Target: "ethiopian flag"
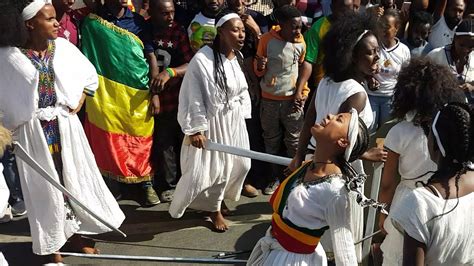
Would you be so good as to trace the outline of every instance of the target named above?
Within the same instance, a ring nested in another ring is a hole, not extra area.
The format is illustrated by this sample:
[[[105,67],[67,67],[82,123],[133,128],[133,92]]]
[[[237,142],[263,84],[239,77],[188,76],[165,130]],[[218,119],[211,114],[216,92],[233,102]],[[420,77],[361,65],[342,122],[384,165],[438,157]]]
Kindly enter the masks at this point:
[[[83,22],[81,43],[83,52],[96,68],[99,76],[99,87],[93,97],[87,97],[85,130],[98,165],[103,175],[124,183],[138,183],[151,180],[151,168],[149,161],[152,142],[153,124],[153,119],[148,110],[150,96],[148,88],[148,66],[143,53],[143,44],[137,36],[91,13]]]

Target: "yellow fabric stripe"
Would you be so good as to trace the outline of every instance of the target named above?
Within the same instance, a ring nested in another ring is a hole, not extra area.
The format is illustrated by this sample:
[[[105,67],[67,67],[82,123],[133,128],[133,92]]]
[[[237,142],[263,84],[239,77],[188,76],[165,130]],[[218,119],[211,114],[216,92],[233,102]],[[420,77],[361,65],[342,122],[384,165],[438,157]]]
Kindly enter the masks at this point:
[[[299,241],[307,245],[314,245],[314,244],[319,242],[320,238],[311,236],[301,232],[295,229],[290,227],[283,222],[280,216],[276,213],[272,214],[272,218],[278,227],[285,232],[290,236]]]
[[[103,130],[111,133],[142,137],[148,137],[152,135],[154,126],[153,118],[149,111],[149,102],[150,96],[149,91],[143,90],[138,90],[116,82],[99,75],[99,87],[94,96],[95,97],[87,97],[86,108],[89,121],[99,128]]]
[[[282,199],[282,196],[284,192],[286,186],[290,179],[302,169],[300,168],[303,168],[307,162],[303,162],[302,165],[289,176],[279,185],[279,187],[277,195],[275,195],[275,199],[272,206],[274,211],[274,212],[278,212],[279,207]]]

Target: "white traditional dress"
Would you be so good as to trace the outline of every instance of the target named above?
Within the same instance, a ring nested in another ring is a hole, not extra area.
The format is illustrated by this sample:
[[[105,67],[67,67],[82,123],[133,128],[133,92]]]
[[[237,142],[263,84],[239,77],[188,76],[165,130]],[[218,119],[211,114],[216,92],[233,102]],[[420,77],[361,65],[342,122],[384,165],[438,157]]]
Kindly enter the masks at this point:
[[[265,236],[258,241],[247,263],[248,266],[261,265],[269,266],[276,265],[306,265],[316,266],[327,265],[325,250],[319,240],[325,231],[332,239],[336,265],[357,265],[357,260],[353,237],[352,237],[350,221],[351,209],[349,195],[342,174],[331,175],[315,181],[305,183],[303,179],[310,163],[306,163],[285,180],[278,188],[272,196],[270,202],[273,208],[272,225]]]
[[[457,199],[444,200],[437,191],[437,196],[424,187],[419,187],[409,192],[394,209],[392,206],[390,213],[395,221],[400,225],[400,229],[416,240],[426,245],[425,265],[436,266],[447,265],[451,266],[466,265],[474,265],[474,192]]]
[[[40,71],[32,63],[28,57],[17,48],[0,48],[1,67],[0,76],[0,110],[4,115],[4,126],[14,132],[14,137],[25,149],[56,181],[61,182],[74,196],[113,226],[119,227],[125,218],[116,201],[104,182],[77,115],[70,114],[68,108],[76,108],[84,91],[93,92],[99,84],[95,69],[76,47],[64,39],[59,38],[53,41],[55,48],[49,71],[54,70],[55,105],[44,108],[38,108],[38,103],[41,99],[39,91]],[[21,160],[17,158],[23,193],[25,200],[33,245],[33,252],[40,255],[46,255],[58,251],[72,234],[96,234],[110,231],[110,229],[65,198],[62,193],[47,182],[34,170]],[[42,123],[57,120],[59,130],[60,156],[62,171],[58,173],[57,164],[48,145]]]
[[[210,47],[204,46],[194,57],[190,62],[180,90],[178,112],[178,121],[184,133],[188,136],[201,131],[208,139],[218,143],[249,149],[249,141],[245,121],[251,114],[251,104],[246,80],[236,57],[229,59],[220,54],[227,80],[227,94],[216,86],[215,75],[215,67],[213,51]],[[181,162],[182,176],[177,185],[169,211],[172,217],[180,218],[188,207],[200,210],[214,212],[220,210],[220,206],[223,199],[239,200],[245,177],[250,167],[250,159],[224,153],[195,148],[186,142],[186,136],[181,151]]]
[[[383,265],[402,265],[403,261],[403,234],[397,230],[392,220],[392,211],[396,209],[402,199],[415,188],[418,181],[425,182],[429,179],[430,174],[425,175],[427,172],[436,170],[437,166],[430,158],[428,147],[428,139],[422,128],[413,124],[412,119],[415,115],[409,115],[406,120],[400,122],[390,129],[385,139],[385,147],[389,150],[400,155],[398,162],[398,171],[401,177],[400,182],[397,187],[392,200],[390,213],[384,223],[384,228],[388,234],[382,243],[381,248],[383,252]]]
[[[367,127],[370,127],[374,119],[367,93],[363,86],[355,80],[350,79],[340,82],[335,82],[327,76],[320,81],[316,94],[315,99],[316,119],[315,123],[319,123],[329,114],[338,114],[341,106],[346,100],[355,94],[359,93],[363,93],[366,98],[365,106],[361,112],[359,112],[359,117],[363,120]],[[352,234],[354,239],[361,239],[363,236],[364,223],[363,222],[363,209],[357,203],[355,197],[350,193],[351,200],[350,201],[351,209],[350,222]],[[329,234],[325,234],[320,242],[325,246],[326,251],[332,251],[332,245],[334,245]],[[351,164],[358,173],[365,173],[363,166],[362,160],[358,159]],[[362,249],[361,245],[356,245],[356,252],[359,262],[361,262],[362,253]],[[315,149],[316,141],[313,137],[311,140],[310,149]]]

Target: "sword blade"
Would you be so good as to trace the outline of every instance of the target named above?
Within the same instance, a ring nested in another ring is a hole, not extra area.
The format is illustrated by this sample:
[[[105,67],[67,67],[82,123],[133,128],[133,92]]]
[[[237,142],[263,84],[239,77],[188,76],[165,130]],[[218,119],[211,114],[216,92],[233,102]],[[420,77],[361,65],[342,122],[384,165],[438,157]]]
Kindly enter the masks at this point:
[[[217,151],[231,154],[252,159],[280,165],[287,166],[291,163],[291,158],[282,157],[264,153],[258,152],[237,147],[216,143],[208,139],[205,146],[205,149],[213,151]]]
[[[106,226],[110,229],[120,234],[125,237],[127,235],[117,228],[116,228],[103,219],[82,203],[74,196],[63,186],[59,183],[44,170],[44,168],[35,161],[24,149],[19,143],[15,141],[14,143],[14,153],[23,161],[36,171],[41,176],[48,182],[65,195],[72,201],[77,205],[87,212],[93,217]]]

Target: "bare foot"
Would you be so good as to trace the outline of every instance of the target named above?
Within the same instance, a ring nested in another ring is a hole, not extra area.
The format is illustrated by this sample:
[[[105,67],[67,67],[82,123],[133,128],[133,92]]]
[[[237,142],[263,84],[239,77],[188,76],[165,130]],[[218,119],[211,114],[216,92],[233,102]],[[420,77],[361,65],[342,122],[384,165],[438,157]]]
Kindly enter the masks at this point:
[[[88,244],[80,235],[75,235],[70,238],[70,240],[71,246],[75,252],[78,252],[86,254],[100,254],[100,250],[94,248],[94,243],[93,242]]]
[[[225,220],[221,212],[219,211],[215,212],[211,212],[210,214],[210,218],[214,226],[214,229],[219,232],[224,232],[229,229],[228,225],[227,225]]]
[[[63,257],[59,254],[50,254],[52,255],[48,255],[48,261],[51,263],[62,263],[63,261]]]

